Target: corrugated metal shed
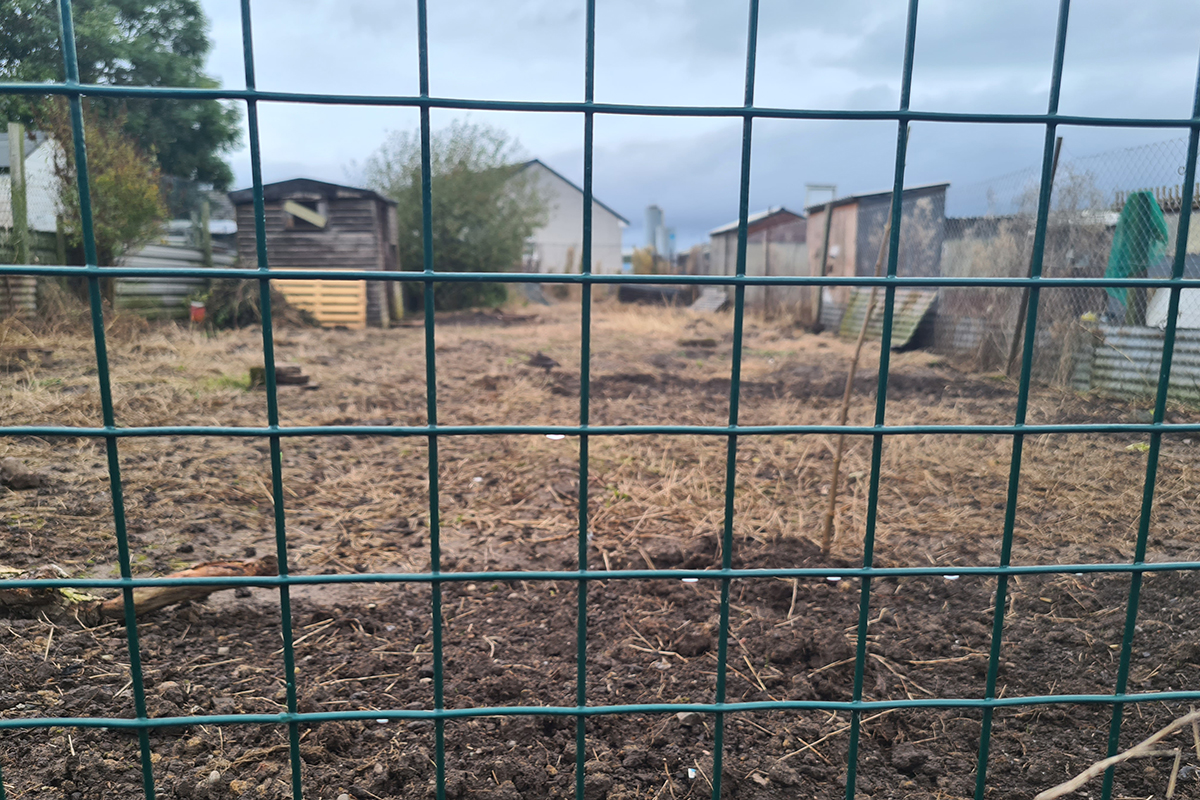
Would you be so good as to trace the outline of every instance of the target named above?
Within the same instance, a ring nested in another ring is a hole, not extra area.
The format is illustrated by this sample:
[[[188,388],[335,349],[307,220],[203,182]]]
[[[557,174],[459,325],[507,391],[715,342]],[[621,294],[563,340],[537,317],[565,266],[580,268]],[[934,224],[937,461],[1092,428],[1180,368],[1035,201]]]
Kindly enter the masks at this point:
[[[1076,389],[1082,391],[1094,390],[1107,394],[1129,397],[1150,397],[1156,393],[1164,341],[1164,330],[1147,327],[1102,326],[1089,347],[1090,353],[1081,351],[1073,382]],[[1169,398],[1191,402],[1200,401],[1200,330],[1181,330],[1177,331],[1170,379]]]
[[[937,298],[937,292],[912,289],[897,289],[895,296],[892,335],[892,348],[900,348],[909,344],[919,332],[932,332],[935,314],[931,313]],[[842,338],[856,339],[860,332],[872,290],[868,288],[853,290],[845,311],[840,321],[839,334]],[[876,307],[867,330],[867,338],[872,341],[880,339],[882,334],[884,293],[881,289],[877,296]]]
[[[207,287],[209,279],[190,277],[155,277],[151,278],[118,278],[115,289],[116,308],[135,310],[149,318],[182,318],[188,315],[187,297],[191,294]],[[196,268],[202,265],[203,253],[197,248],[167,244],[152,244],[121,260],[124,266],[143,268],[170,269]],[[234,266],[235,258],[232,254],[213,253],[213,266],[226,268]]]

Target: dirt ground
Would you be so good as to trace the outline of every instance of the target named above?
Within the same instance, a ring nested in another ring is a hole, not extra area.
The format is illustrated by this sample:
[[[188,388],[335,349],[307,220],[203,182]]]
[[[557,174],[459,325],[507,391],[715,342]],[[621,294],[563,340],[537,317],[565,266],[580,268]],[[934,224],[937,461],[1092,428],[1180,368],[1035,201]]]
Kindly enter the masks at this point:
[[[292,437],[282,442],[290,564],[297,573],[420,571],[428,568],[428,460],[423,438]],[[232,436],[121,440],[121,463],[135,574],[158,575],[201,560],[274,552],[267,443]],[[445,437],[439,443],[443,565],[448,570],[575,569],[578,442],[530,435]],[[590,464],[591,563],[595,568],[702,568],[720,564],[718,536],[724,511],[725,440],[718,436],[594,436]],[[424,708],[432,706],[429,601],[427,586],[297,587],[293,602],[301,710]],[[885,440],[875,554],[880,565],[992,565],[998,559],[1012,438],[920,435]],[[576,424],[579,412],[579,311],[565,306],[438,316],[438,424]],[[576,605],[572,583],[483,583],[446,585],[446,701],[449,706],[574,705]],[[590,419],[596,424],[725,424],[728,419],[731,317],[600,305],[594,313]],[[1013,563],[1129,561],[1132,557],[1146,465],[1142,436],[1045,435],[1025,441]],[[718,586],[667,580],[593,583],[589,596],[589,703],[706,702],[713,698]],[[277,594],[259,589],[153,614],[140,627],[151,715],[279,711],[283,706]],[[824,559],[815,545],[829,490],[832,436],[757,436],[740,441],[733,562],[754,567],[853,565],[861,561],[871,441],[850,439],[833,556]],[[729,700],[851,699],[858,581],[747,580],[734,582]],[[873,586],[864,698],[979,697],[983,694],[995,578],[882,580]],[[119,425],[263,425],[264,395],[245,386],[249,367],[260,362],[261,334],[116,327],[109,342]],[[1070,575],[1014,579],[999,680],[1004,696],[1112,692],[1129,578]],[[423,330],[415,325],[384,331],[279,330],[279,359],[302,366],[320,388],[279,390],[283,425],[424,425],[427,420]],[[53,562],[75,576],[117,574],[104,448],[91,440],[28,438],[0,440],[0,457],[15,456],[51,478],[40,491],[0,491],[0,564],[21,568]],[[123,631],[15,618],[0,623],[0,713],[4,716],[133,716]],[[711,795],[712,720],[669,717],[594,717],[588,724],[589,799],[676,798]],[[728,797],[837,797],[843,795],[848,718],[827,712],[730,714],[727,736]],[[568,718],[465,719],[447,723],[449,797],[568,797],[574,786],[574,722]],[[859,796],[951,798],[972,795],[980,713],[929,709],[871,715],[862,727]],[[431,797],[432,723],[325,723],[301,731],[306,797]],[[834,423],[851,348],[834,338],[752,319],[747,324],[740,420],[744,424]],[[267,726],[199,726],[153,734],[159,797],[288,797],[286,732]],[[9,798],[139,796],[136,737],[106,730],[54,728],[0,734],[0,766]],[[1032,796],[1105,755],[1108,707],[1052,705],[996,712],[989,776],[992,797]],[[91,341],[73,331],[33,331],[12,324],[0,329],[0,344],[53,348],[50,365],[0,376],[0,417],[5,424],[98,425],[100,416]],[[962,371],[927,352],[893,354],[887,409],[888,423],[999,424],[1013,420],[1016,392],[1010,380]],[[1196,689],[1200,650],[1189,622],[1200,608],[1195,574],[1154,574],[1145,580],[1130,691]],[[1148,559],[1196,559],[1196,443],[1169,436],[1162,448]],[[1147,406],[1038,388],[1031,399],[1029,422],[1146,422]],[[1154,758],[1118,768],[1116,797],[1163,795],[1172,759]],[[1122,741],[1130,745],[1186,710],[1176,704],[1129,707]],[[868,352],[850,422],[871,422],[878,351]],[[1188,735],[1176,797],[1200,797],[1199,765]],[[525,364],[538,351],[560,363],[549,371]],[[1200,420],[1192,409],[1172,408],[1171,421]]]

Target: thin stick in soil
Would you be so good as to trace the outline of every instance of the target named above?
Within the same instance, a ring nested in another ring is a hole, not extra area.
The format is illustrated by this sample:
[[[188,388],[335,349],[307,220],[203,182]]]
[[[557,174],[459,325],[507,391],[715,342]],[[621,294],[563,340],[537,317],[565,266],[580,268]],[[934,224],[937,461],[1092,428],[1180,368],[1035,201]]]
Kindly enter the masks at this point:
[[[860,359],[862,349],[877,301],[878,286],[872,286],[870,295],[849,368],[845,387],[840,408],[838,425],[843,427],[847,423],[854,382]],[[838,487],[846,436],[842,433],[838,435],[831,475],[827,509],[825,514],[821,545],[823,555],[829,555],[832,545],[834,521],[838,492]],[[875,267],[875,277],[880,276],[890,237],[891,221],[895,198],[893,197],[885,224]]]
[[[1175,755],[1175,751],[1163,751],[1153,750],[1154,746],[1177,731],[1194,724],[1200,719],[1200,712],[1192,710],[1189,714],[1179,718],[1128,750],[1097,762],[1074,778],[1042,792],[1036,796],[1033,800],[1053,800],[1074,792],[1091,780],[1111,767],[1129,760],[1160,755]]]

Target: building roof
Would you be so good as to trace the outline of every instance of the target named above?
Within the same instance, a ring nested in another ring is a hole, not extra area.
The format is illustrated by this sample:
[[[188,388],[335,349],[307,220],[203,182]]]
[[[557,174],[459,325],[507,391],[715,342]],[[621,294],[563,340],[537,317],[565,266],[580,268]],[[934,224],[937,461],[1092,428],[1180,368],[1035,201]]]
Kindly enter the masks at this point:
[[[749,215],[747,219],[747,228],[777,217],[782,218],[789,217],[797,219],[805,219],[804,215],[793,212],[781,206],[777,206]],[[710,236],[714,236],[737,231],[740,222],[736,220],[709,231]]]
[[[43,144],[49,140],[48,135],[40,131],[28,131],[25,149],[26,160]],[[0,132],[0,169],[6,170],[10,168],[10,160],[8,132]]]
[[[568,179],[560,173],[547,165],[539,159],[533,159],[524,163],[519,171],[523,171],[536,164],[540,166],[582,194],[583,189]],[[629,225],[629,221],[624,217],[609,206],[600,201],[593,195],[593,202],[617,217],[618,220],[625,225]]]
[[[869,198],[892,194],[892,189],[847,195],[840,198],[806,207],[805,212],[811,213],[822,211],[828,206],[839,206],[854,203]],[[951,182],[937,182],[905,187],[902,193],[906,194],[948,187]]]
[[[287,180],[263,185],[263,201],[275,201],[289,199],[299,194],[317,195],[329,199],[343,199],[368,198],[395,205],[394,201],[371,190],[303,178]],[[229,199],[235,205],[243,205],[253,202],[253,188],[248,188],[229,192]]]

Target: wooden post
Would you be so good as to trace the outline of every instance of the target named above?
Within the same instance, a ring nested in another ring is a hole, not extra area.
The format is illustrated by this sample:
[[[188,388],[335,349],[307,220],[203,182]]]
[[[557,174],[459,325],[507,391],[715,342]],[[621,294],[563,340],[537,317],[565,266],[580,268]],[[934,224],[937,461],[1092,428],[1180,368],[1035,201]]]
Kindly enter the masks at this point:
[[[213,268],[213,252],[210,228],[210,203],[207,197],[201,201],[199,219],[200,234],[199,240],[202,257],[201,265],[205,268]]]
[[[28,209],[24,163],[25,159],[25,127],[19,123],[10,122],[7,126],[10,170],[11,207],[12,215],[12,242],[15,264],[29,264]]]
[[[1017,320],[1011,342],[1010,350],[1005,369],[1005,375],[1011,375],[1018,356],[1018,352],[1023,336],[1023,331],[1026,319],[1030,294],[1030,287],[1026,286],[1023,290],[1018,312]],[[1060,135],[1056,140],[1053,156],[1050,183],[1051,193],[1056,173],[1063,139]],[[1026,277],[1032,277],[1032,254]]]
[[[59,214],[56,218],[55,243],[56,265],[65,266],[67,261],[66,242],[65,227],[63,217]]]
[[[828,264],[828,253],[831,230],[831,221],[833,210],[833,197],[825,206],[825,213],[822,252],[819,276],[825,278]],[[818,285],[815,307],[815,317],[813,321],[813,330],[820,330],[823,305],[823,295],[826,287]]]

